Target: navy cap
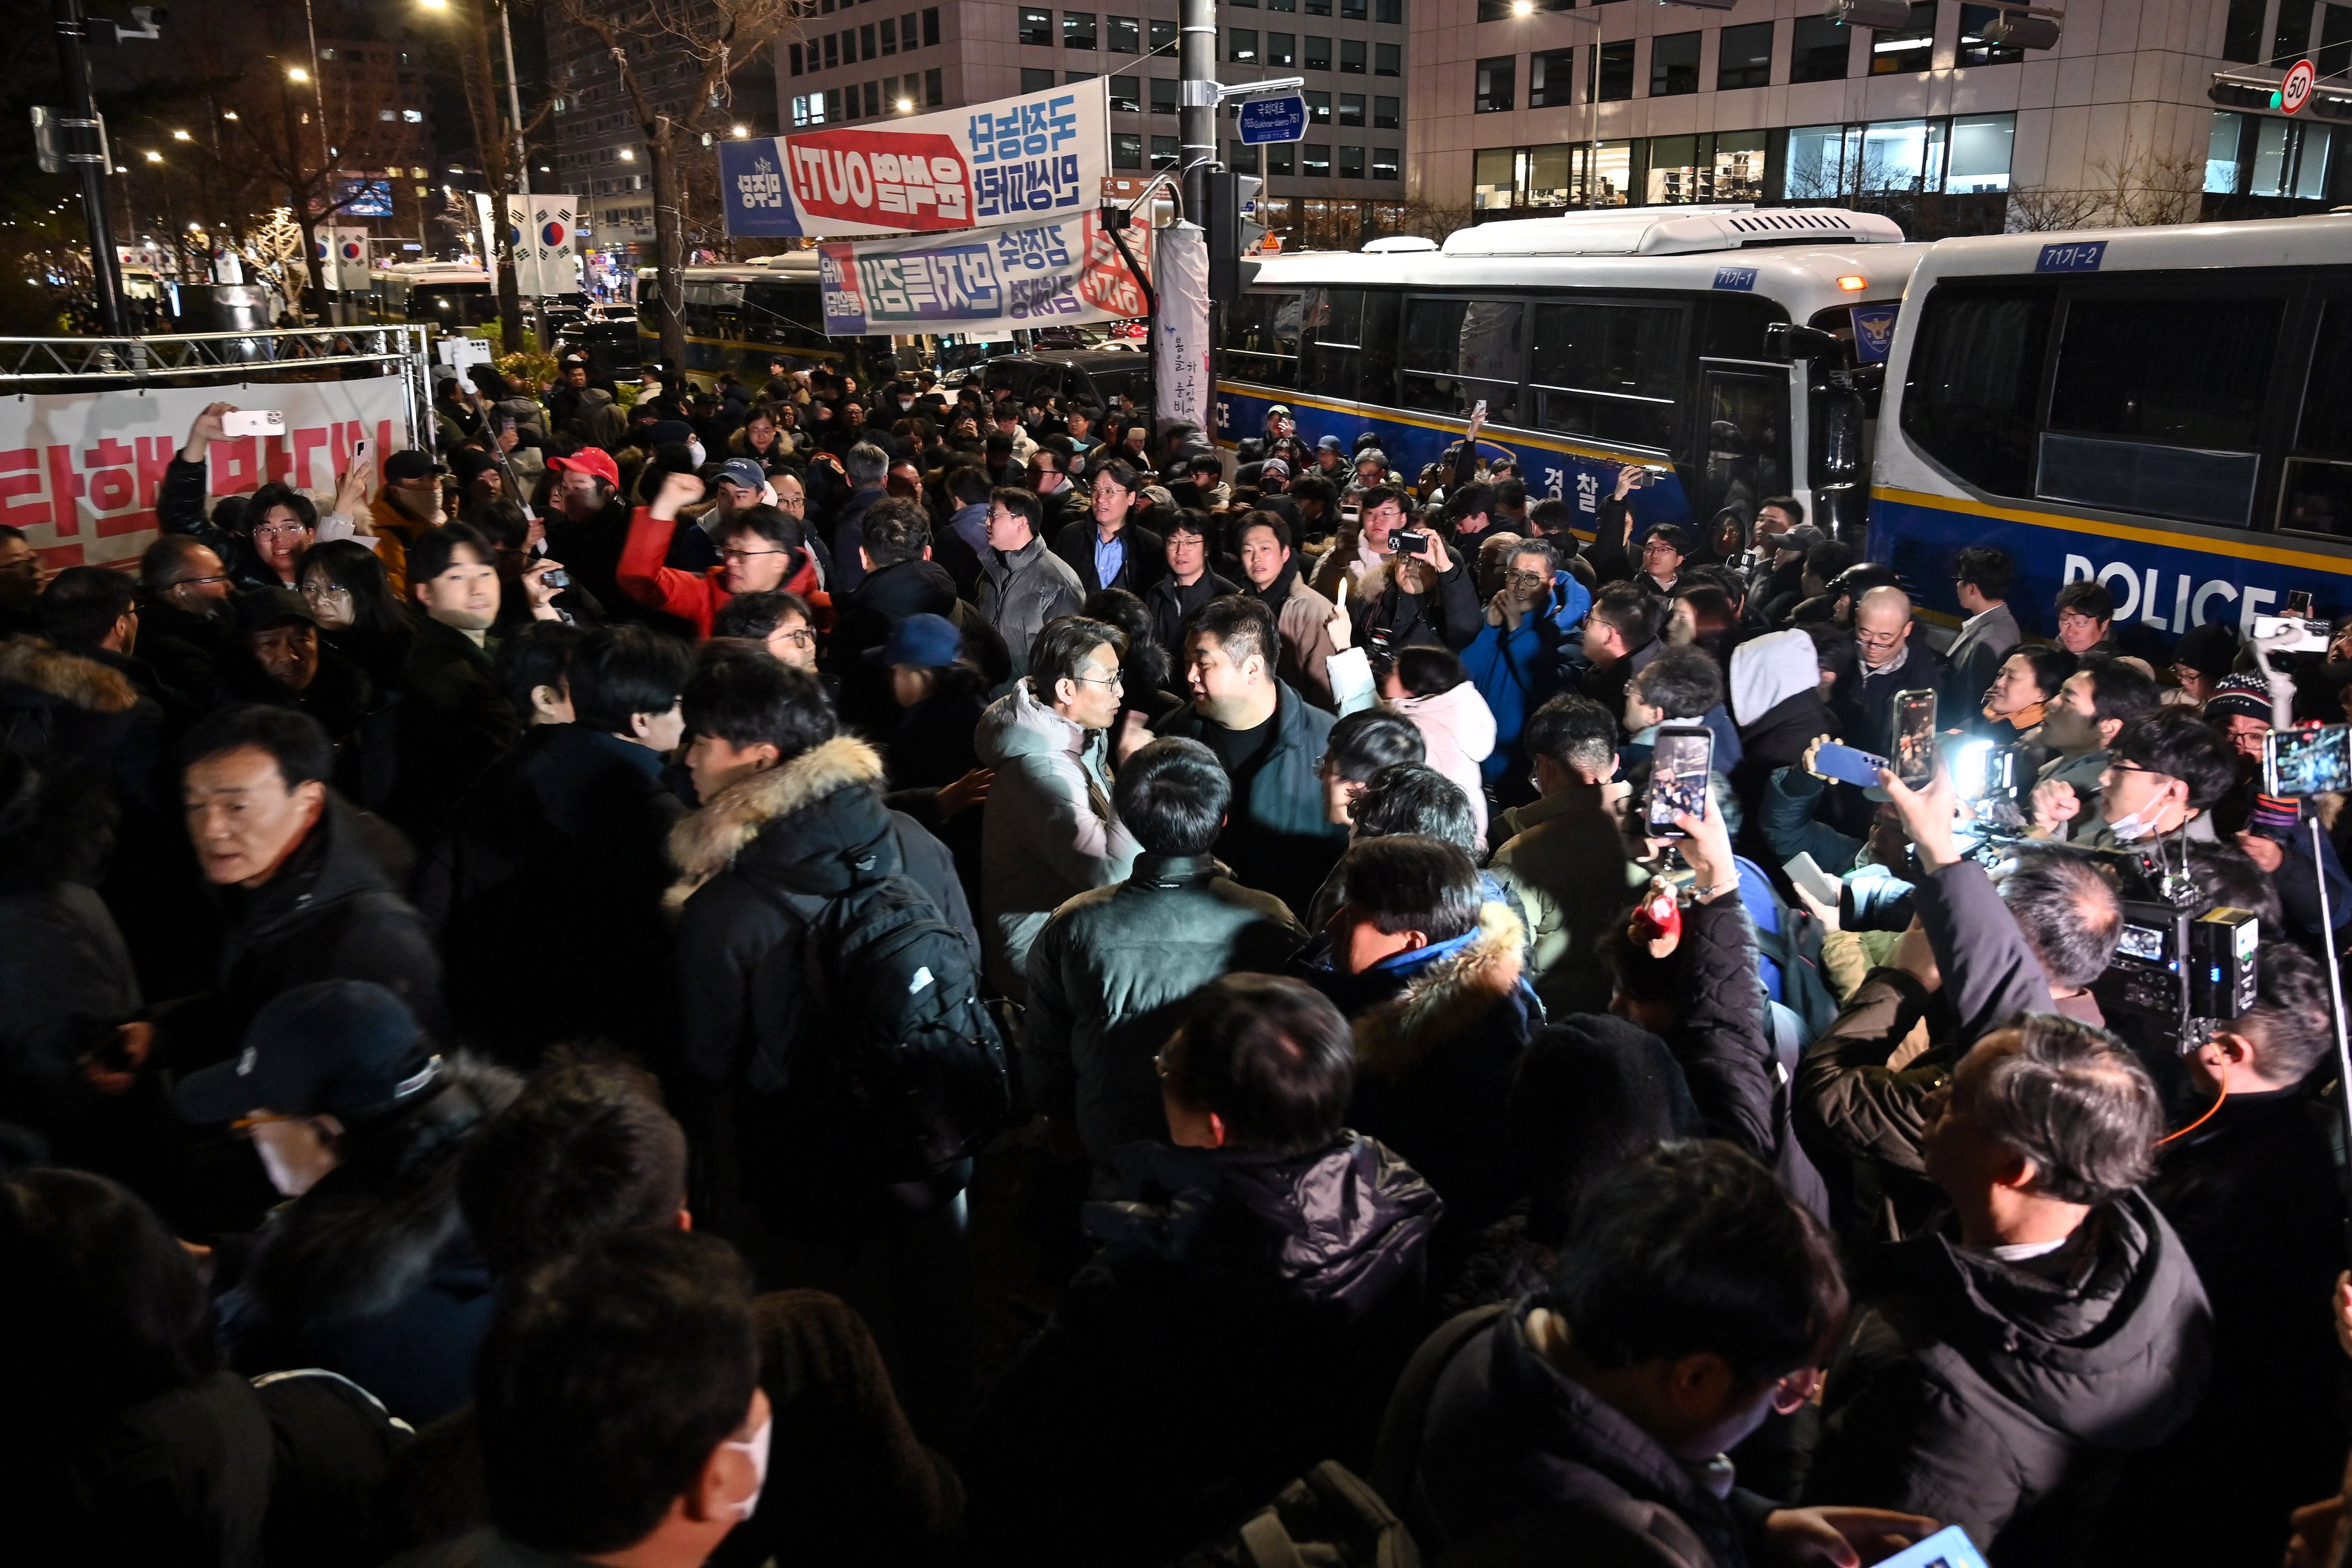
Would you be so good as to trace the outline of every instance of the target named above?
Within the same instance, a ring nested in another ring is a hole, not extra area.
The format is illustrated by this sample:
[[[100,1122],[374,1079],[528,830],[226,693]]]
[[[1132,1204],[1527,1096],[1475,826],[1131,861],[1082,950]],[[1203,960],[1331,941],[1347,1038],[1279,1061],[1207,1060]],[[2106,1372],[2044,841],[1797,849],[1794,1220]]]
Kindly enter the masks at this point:
[[[416,1099],[438,1081],[439,1065],[408,1006],[387,987],[369,982],[342,980],[314,983],[288,990],[265,1005],[249,1025],[239,1056],[187,1076],[177,1087],[173,1100],[181,1117],[194,1123],[226,1122],[260,1110],[289,1116],[334,1115],[349,1125],[373,1120]]]
[[[766,484],[766,473],[756,461],[747,458],[734,458],[722,464],[718,478],[758,495]]]
[[[919,614],[902,620],[892,629],[887,641],[877,654],[878,662],[889,666],[904,665],[922,668],[940,668],[956,662],[961,655],[962,635],[950,620],[934,614]]]
[[[656,445],[675,443],[684,445],[695,438],[692,426],[685,421],[677,419],[662,419],[655,424],[648,434],[649,439]]]
[[[236,610],[240,632],[247,634],[294,621],[316,626],[318,619],[302,595],[290,587],[276,586],[247,589],[237,595]]]
[[[1336,453],[1345,453],[1345,445],[1338,436],[1327,434],[1319,438],[1317,445],[1318,450],[1328,451]]]

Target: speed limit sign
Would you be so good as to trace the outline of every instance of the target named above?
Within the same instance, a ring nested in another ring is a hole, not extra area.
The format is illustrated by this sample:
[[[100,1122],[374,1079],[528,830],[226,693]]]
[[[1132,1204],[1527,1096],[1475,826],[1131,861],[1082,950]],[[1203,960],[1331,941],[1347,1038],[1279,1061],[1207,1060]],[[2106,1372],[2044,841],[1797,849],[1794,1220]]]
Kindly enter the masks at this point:
[[[2280,88],[2280,106],[2286,114],[2295,114],[2309,100],[2315,81],[2315,71],[2312,61],[2303,58],[2287,71]]]

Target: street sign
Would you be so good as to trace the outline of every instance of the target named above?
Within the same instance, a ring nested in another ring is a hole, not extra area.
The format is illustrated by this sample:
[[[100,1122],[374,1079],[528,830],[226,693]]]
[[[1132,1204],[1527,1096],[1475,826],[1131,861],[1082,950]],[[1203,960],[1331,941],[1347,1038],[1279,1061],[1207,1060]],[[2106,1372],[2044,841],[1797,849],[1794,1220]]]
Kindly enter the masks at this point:
[[[2315,81],[2315,70],[2311,59],[2302,59],[2297,61],[2286,73],[2280,89],[2279,107],[2287,114],[2294,114],[2309,101]]]
[[[1295,142],[1302,140],[1307,120],[1304,95],[1293,94],[1287,96],[1248,100],[1241,105],[1239,118],[1241,142],[1251,145]]]

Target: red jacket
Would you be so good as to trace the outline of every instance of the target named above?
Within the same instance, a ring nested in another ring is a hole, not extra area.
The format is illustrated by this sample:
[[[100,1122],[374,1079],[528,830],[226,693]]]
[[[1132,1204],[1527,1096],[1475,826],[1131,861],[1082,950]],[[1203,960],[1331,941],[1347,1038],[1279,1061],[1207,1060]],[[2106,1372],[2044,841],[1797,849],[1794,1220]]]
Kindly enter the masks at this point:
[[[733,597],[722,584],[723,565],[699,574],[664,565],[677,521],[653,519],[648,507],[635,509],[614,576],[622,591],[643,605],[693,622],[698,637],[709,637],[714,616]],[[814,630],[828,630],[832,621],[829,595],[820,588],[813,553],[803,549],[801,563],[782,586],[809,603]]]

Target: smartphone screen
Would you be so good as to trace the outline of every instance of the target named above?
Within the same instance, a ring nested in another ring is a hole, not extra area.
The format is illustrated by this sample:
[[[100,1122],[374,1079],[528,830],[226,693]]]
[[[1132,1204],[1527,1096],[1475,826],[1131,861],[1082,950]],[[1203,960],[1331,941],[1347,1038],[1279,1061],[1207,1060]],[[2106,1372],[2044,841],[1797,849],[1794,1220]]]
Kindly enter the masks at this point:
[[[2309,591],[2289,591],[2286,596],[2284,613],[2288,618],[2310,618],[2312,612],[2312,595]]]
[[[2265,740],[2264,772],[2265,794],[2294,797],[2352,790],[2352,727],[2333,724],[2315,730],[2273,731]]]
[[[1674,819],[1678,813],[1699,816],[1706,815],[1709,776],[1712,767],[1713,732],[1704,726],[1686,728],[1661,727],[1656,733],[1645,808],[1645,836],[1655,838],[1685,837]]]
[[[1926,787],[1933,780],[1936,756],[1935,744],[1936,695],[1931,689],[1897,692],[1895,700],[1895,773],[1906,787],[1917,789]]]

